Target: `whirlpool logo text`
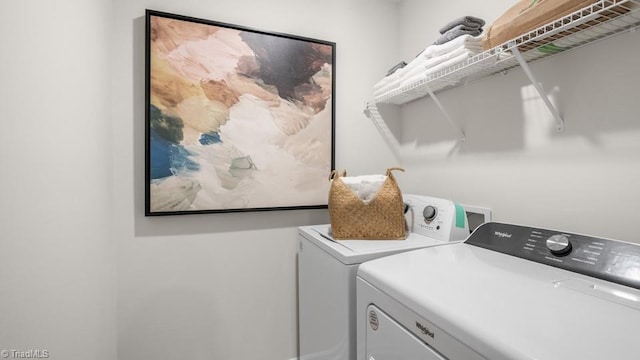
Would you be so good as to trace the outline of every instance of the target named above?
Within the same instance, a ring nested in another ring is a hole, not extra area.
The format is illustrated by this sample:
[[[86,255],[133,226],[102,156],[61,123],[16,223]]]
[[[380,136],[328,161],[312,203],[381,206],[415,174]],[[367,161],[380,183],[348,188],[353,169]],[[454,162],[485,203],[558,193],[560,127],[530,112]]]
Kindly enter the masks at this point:
[[[422,334],[426,335],[432,338],[434,338],[434,332],[430,330],[425,326],[419,322],[417,320],[416,322],[416,327],[421,330]]]
[[[501,238],[511,238],[512,236],[513,235],[505,232],[499,232],[497,231],[493,234]]]

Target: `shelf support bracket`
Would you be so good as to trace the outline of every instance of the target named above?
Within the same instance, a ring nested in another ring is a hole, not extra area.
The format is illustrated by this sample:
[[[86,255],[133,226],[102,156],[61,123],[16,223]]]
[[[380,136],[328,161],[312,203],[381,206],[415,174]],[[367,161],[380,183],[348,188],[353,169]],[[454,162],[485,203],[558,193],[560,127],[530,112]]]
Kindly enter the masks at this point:
[[[398,159],[401,157],[401,147],[392,132],[388,127],[382,118],[378,110],[377,105],[374,101],[370,101],[365,103],[365,107],[364,112],[367,117],[372,120],[375,126],[387,144],[394,154]]]
[[[462,129],[453,121],[442,104],[437,97],[426,83],[422,86],[424,86],[428,93],[431,98],[438,107],[446,119],[449,123],[458,133],[460,138],[460,142],[466,142],[466,136]]]
[[[560,132],[564,131],[565,125],[564,120],[556,108],[552,103],[549,98],[546,94],[541,84],[536,78],[532,72],[528,64],[520,52],[515,42],[510,42],[509,45],[511,51],[516,58],[521,67],[532,84],[544,102],[556,121],[556,131]]]

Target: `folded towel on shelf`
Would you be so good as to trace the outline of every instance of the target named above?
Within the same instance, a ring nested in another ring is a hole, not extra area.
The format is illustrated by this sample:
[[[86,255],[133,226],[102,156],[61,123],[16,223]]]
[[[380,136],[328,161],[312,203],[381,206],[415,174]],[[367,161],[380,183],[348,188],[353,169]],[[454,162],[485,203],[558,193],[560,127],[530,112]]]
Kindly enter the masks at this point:
[[[421,57],[417,57],[410,62],[404,67],[400,69],[391,75],[384,78],[374,85],[374,94],[386,93],[398,87],[408,75],[413,73],[418,72],[424,71],[425,65],[425,59]]]
[[[444,34],[446,32],[459,25],[463,25],[470,29],[479,29],[486,24],[484,20],[473,16],[464,16],[457,19],[451,21],[439,29],[440,34]]]
[[[387,75],[388,76],[394,73],[398,70],[406,66],[408,64],[404,61],[402,61],[400,62],[392,67],[392,68],[388,70]]]
[[[405,66],[399,69],[392,74],[383,78],[374,85],[374,96],[378,98],[402,87],[410,84],[438,71],[461,62],[478,54],[482,51],[481,38],[468,35],[463,35],[445,44],[437,45],[431,45],[426,48],[414,59]]]
[[[397,78],[391,82],[381,87],[374,89],[374,97],[379,97],[391,91],[398,89],[402,83],[404,78]]]
[[[416,74],[403,80],[403,81],[400,85],[400,87],[416,82],[420,80],[425,79],[431,75],[437,72],[453,66],[462,63],[473,56],[473,54],[469,52],[466,52],[440,63],[440,64],[428,68],[423,72],[416,73]]]
[[[414,77],[417,74],[423,73],[427,70],[450,60],[464,54],[470,57],[478,53],[477,51],[473,51],[469,50],[463,46],[461,46],[453,50],[442,55],[426,59],[420,62],[420,66],[414,67],[408,71],[403,72],[403,83],[406,78]]]
[[[449,60],[462,54],[475,55],[481,51],[474,49],[470,49],[465,46],[460,46],[452,50],[441,55],[433,57],[426,59],[424,64],[426,68],[432,67]]]
[[[426,75],[430,75],[449,67],[459,64],[474,56],[476,53],[469,52],[465,52],[458,55],[438,64],[427,69],[424,74]]]
[[[434,43],[436,45],[444,44],[453,40],[463,35],[478,36],[482,33],[482,28],[469,28],[462,24],[458,25],[441,35]]]
[[[428,58],[439,56],[455,49],[461,46],[463,46],[470,50],[475,51],[482,52],[482,39],[483,38],[466,34],[458,37],[448,42],[442,44],[434,45],[430,45],[417,56],[422,56]]]
[[[374,90],[382,88],[392,83],[398,79],[401,71],[397,71],[392,74],[387,76],[386,76],[380,80],[375,84],[374,85]]]
[[[428,76],[446,68],[460,63],[476,55],[478,53],[462,49],[462,51],[457,51],[450,56],[448,54],[434,59],[420,61],[420,65],[408,72],[404,72],[401,77],[397,77],[392,81],[381,87],[374,89],[374,97],[380,97],[390,92],[409,85],[422,79],[426,79]]]

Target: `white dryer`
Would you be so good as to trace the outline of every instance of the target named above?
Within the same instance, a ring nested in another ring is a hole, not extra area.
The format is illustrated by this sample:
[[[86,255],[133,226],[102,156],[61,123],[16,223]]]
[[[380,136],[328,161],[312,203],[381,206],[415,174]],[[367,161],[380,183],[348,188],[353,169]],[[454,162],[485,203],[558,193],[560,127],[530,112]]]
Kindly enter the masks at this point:
[[[567,360],[640,359],[640,245],[559,231],[493,222],[481,225],[464,242],[441,247],[420,249],[370,261],[359,266],[357,282],[357,302],[358,360],[448,359],[453,360],[489,359],[494,360]]]
[[[299,227],[298,278],[299,329],[299,360],[353,360],[356,355],[356,276],[358,267],[363,262],[402,252],[421,248],[445,245],[464,240],[470,232],[470,219],[472,230],[479,223],[490,220],[490,209],[456,204],[449,200],[423,196],[404,194],[403,199],[407,207],[406,217],[410,230],[408,237],[404,240],[333,240],[329,225]]]

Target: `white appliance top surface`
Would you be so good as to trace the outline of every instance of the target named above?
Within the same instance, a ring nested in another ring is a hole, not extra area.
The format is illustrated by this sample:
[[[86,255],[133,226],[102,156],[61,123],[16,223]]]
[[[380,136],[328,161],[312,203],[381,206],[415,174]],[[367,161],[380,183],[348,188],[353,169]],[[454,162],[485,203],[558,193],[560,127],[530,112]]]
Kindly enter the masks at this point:
[[[370,261],[360,266],[358,273],[361,278],[477,351],[485,357],[492,360],[513,359],[565,360],[570,359],[640,359],[640,291],[627,287],[463,243],[446,246],[421,249]]]
[[[305,226],[299,228],[300,234],[329,253],[344,264],[357,264],[383,256],[409,250],[417,249],[430,246],[437,246],[452,243],[413,233],[409,233],[406,239],[402,240],[333,240],[330,234],[330,224],[325,225]]]

